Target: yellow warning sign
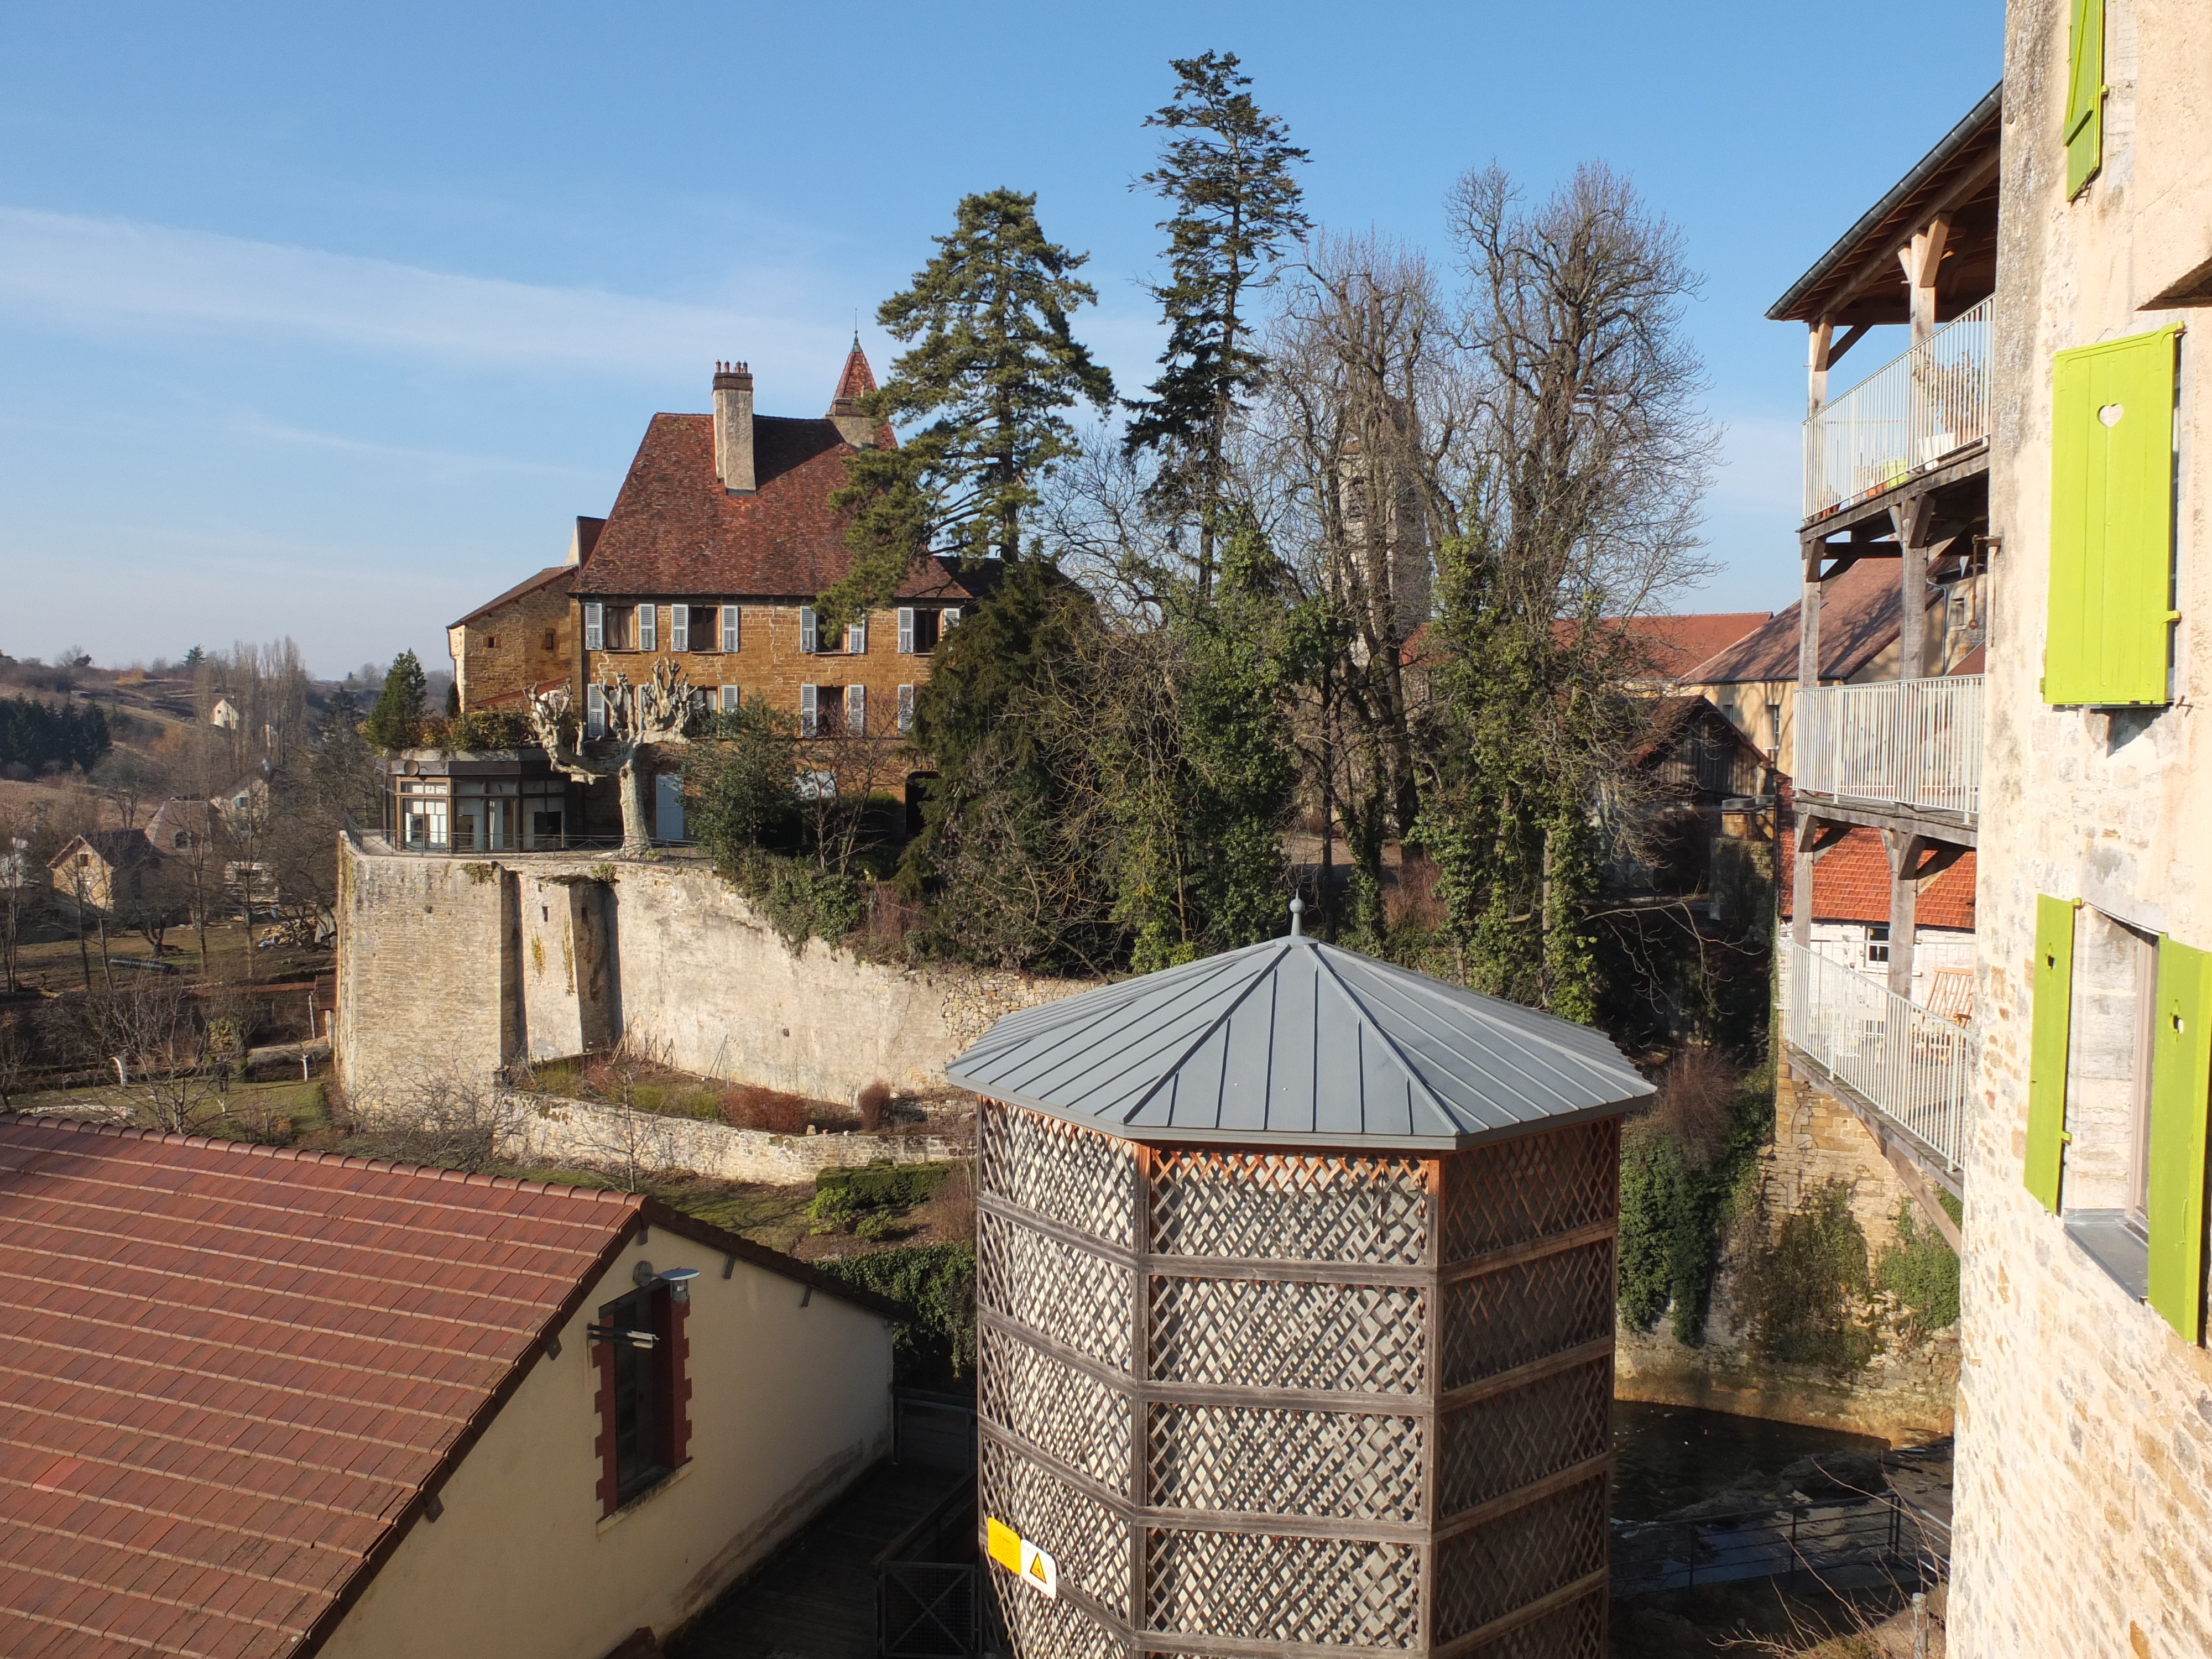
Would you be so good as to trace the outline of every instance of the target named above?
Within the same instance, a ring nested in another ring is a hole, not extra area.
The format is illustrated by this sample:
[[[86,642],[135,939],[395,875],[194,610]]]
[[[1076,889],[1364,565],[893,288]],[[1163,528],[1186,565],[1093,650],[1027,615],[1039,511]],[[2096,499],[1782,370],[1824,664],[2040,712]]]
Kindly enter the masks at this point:
[[[987,1517],[987,1553],[990,1559],[1048,1597],[1057,1600],[1058,1587],[1057,1565],[1053,1556],[1032,1542],[1020,1537],[1013,1528],[994,1518]]]

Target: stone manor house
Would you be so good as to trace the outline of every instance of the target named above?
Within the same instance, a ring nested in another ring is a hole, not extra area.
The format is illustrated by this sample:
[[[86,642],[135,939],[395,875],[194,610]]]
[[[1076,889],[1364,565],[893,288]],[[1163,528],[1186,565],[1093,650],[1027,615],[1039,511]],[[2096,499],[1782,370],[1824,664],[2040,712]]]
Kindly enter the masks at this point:
[[[1962,1306],[1950,1651],[1970,1659],[2193,1659],[2212,1651],[2212,1355],[2206,1352],[2208,1134],[2212,1098],[2212,746],[2196,708],[2212,684],[2212,387],[2198,338],[2212,275],[2212,9],[2155,0],[2009,0],[2002,80],[1769,312],[1808,330],[1809,386],[1794,750],[1795,866],[1778,1054],[1791,1079],[1856,1116],[1930,1217],[1961,1200]],[[1889,678],[1830,673],[1829,609],[1840,588],[1893,583],[1903,633]],[[1902,354],[1831,398],[1833,365],[1872,327],[1909,330]],[[1955,981],[1962,930],[1974,974],[1971,996]],[[1858,960],[1838,952],[1836,925],[1859,927]]]
[[[586,738],[605,734],[605,687],[620,677],[641,685],[669,661],[722,712],[763,701],[793,714],[806,735],[860,737],[894,745],[907,729],[938,638],[980,599],[984,578],[930,557],[917,563],[887,607],[847,619],[817,616],[814,599],[849,570],[845,520],[829,506],[854,452],[896,441],[888,427],[859,410],[876,381],[856,339],[825,415],[811,419],[756,414],[754,375],[743,362],[717,366],[709,414],[655,414],[606,518],[579,518],[565,563],[541,570],[450,626],[448,636],[462,711],[521,711],[531,696],[565,685]],[[453,853],[555,850],[620,834],[613,780],[578,785],[528,749],[477,755],[417,751],[390,767],[384,830],[393,845]],[[681,779],[669,773],[655,790],[657,837],[684,840]],[[913,812],[919,778],[884,768]]]

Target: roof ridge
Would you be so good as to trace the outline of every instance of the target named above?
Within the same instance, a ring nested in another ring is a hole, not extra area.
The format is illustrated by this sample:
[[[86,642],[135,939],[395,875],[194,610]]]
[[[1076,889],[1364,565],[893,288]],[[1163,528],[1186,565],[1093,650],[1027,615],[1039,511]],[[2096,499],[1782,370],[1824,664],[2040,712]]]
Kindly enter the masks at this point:
[[[1358,952],[1345,952],[1365,963],[1371,963],[1431,1000],[1451,1007],[1466,1008],[1492,1029],[1521,1033],[1524,1028],[1501,1017],[1489,1007],[1472,1006],[1448,994],[1454,988],[1431,980],[1428,976]],[[1598,1063],[1590,1056],[1579,1052],[1559,1039],[1546,1032],[1540,1024],[1533,1024],[1525,1030],[1529,1039],[1565,1055],[1584,1066]],[[1612,1040],[1595,1026],[1582,1026],[1543,1009],[1531,1008],[1499,999],[1506,1007],[1543,1021],[1557,1020],[1610,1043]]]
[[[1122,1116],[1125,1122],[1144,1109],[1162,1089],[1166,1086],[1243,1002],[1272,969],[1280,965],[1295,936],[1287,936],[1262,943],[1283,947],[1260,973],[1253,975],[1212,1020],[1206,1024],[1174,1062],[1164,1070],[1159,1079],[1129,1106]]]
[[[21,1112],[0,1113],[0,1125],[16,1123],[64,1128],[72,1132],[221,1151],[240,1157],[265,1157],[298,1162],[408,1174],[443,1181],[543,1194],[574,1195],[635,1209],[641,1206],[642,1194],[507,1176],[307,1148],[278,1146],[129,1125]]]
[[[1418,1086],[1445,1122],[1460,1128],[1460,1116],[1448,1107],[1391,1036],[1346,983],[1326,956],[1316,950],[1316,962],[1354,1010],[1360,1023],[1373,1030],[1405,1071],[1410,1082]],[[1362,1132],[1368,1127],[1363,1120]]]

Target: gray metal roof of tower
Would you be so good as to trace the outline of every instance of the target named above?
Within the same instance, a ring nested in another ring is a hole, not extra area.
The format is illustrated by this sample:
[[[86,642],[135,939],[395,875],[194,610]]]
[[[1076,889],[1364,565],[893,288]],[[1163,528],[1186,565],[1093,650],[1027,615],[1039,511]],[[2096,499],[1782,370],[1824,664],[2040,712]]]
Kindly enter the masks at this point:
[[[947,1068],[957,1085],[1127,1139],[1279,1144],[1294,1139],[1403,1147],[1457,1147],[1613,1114],[1654,1089],[1601,1033],[1296,933],[1007,1015]]]

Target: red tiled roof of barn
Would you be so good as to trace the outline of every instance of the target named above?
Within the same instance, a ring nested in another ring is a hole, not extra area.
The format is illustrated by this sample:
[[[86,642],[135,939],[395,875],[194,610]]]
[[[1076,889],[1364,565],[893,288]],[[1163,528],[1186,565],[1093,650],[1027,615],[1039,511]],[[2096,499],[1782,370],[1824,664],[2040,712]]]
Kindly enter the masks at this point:
[[[1860,671],[1899,635],[1901,611],[1899,571],[1895,562],[1875,559],[1859,562],[1825,584],[1820,609],[1820,678],[1824,681],[1844,680]],[[1679,676],[1686,684],[1734,684],[1795,680],[1799,675],[1802,602],[1784,609],[1754,630]]]
[[[1769,612],[1642,616],[1628,620],[1626,629],[1641,643],[1654,674],[1680,680],[1688,670],[1765,625],[1771,617]]]
[[[847,482],[845,459],[854,452],[830,416],[807,419],[755,416],[752,425],[757,489],[750,496],[731,495],[716,473],[713,416],[660,413],[653,416],[605,526],[572,590],[577,596],[810,599],[844,577],[850,567],[844,516],[831,510],[829,497]],[[898,597],[962,602],[980,597],[981,582],[963,582],[950,567],[934,558],[920,561],[898,590]],[[843,369],[832,412],[875,384],[857,343]]]
[[[1816,859],[1814,867],[1813,918],[1817,921],[1885,923],[1889,920],[1890,866],[1879,830],[1856,826]],[[1975,926],[1976,854],[1968,848],[1948,867],[1923,883],[1914,913],[1917,927],[1972,931]],[[1785,874],[1781,894],[1782,915],[1793,915],[1791,888]]]
[[[420,1511],[422,1497],[502,1405],[640,1221],[671,1224],[651,1199],[186,1137],[15,1117],[0,1119],[0,1302],[10,1333],[0,1466],[0,1652],[105,1659],[152,1654],[275,1659],[339,1615]],[[716,1244],[814,1283],[812,1270],[706,1228]],[[824,1280],[823,1288],[882,1311],[883,1304]]]

